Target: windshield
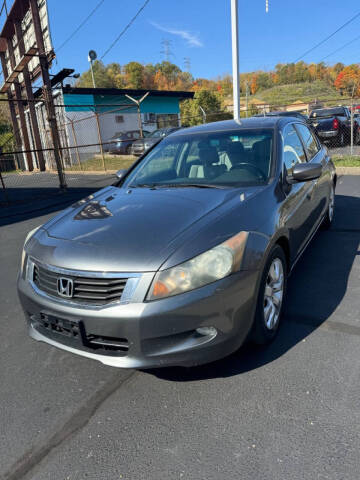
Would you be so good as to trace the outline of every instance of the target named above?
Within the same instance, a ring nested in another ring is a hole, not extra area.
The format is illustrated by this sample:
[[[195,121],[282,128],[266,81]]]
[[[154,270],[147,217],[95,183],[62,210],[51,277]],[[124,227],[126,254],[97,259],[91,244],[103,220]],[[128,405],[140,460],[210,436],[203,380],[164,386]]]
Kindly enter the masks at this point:
[[[221,132],[209,132],[198,134],[187,134],[167,137],[145,156],[126,179],[124,183],[124,187],[154,187],[169,186],[173,187],[188,186],[234,186],[264,184],[268,181],[271,169],[273,144],[273,129],[251,129]]]
[[[345,115],[344,109],[343,107],[337,108],[320,109],[311,112],[310,117],[311,118],[327,117],[331,116],[340,115]]]

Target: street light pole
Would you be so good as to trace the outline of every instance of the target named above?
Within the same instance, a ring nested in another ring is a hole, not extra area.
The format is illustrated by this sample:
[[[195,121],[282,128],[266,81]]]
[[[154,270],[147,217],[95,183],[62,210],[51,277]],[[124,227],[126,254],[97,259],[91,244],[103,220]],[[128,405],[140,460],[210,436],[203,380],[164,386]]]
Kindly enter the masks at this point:
[[[97,56],[96,52],[94,50],[90,50],[88,54],[88,60],[90,63],[91,74],[92,76],[93,87],[96,88],[95,77],[94,78],[93,65],[93,61],[96,60]]]
[[[233,85],[233,112],[235,120],[239,120],[240,116],[240,108],[239,85],[239,64],[238,41],[238,0],[231,0],[231,18],[232,40],[232,63]]]

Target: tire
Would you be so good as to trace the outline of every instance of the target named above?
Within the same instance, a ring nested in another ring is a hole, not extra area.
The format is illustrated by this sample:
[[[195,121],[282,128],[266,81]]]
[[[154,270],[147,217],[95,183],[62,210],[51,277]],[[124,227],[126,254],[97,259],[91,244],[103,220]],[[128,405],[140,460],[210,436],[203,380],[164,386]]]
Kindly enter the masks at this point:
[[[329,197],[329,201],[327,211],[321,226],[324,229],[329,229],[331,226],[333,220],[335,203],[335,187],[332,183]]]
[[[126,154],[129,155],[131,154],[131,145],[128,145],[126,148]]]
[[[283,250],[279,245],[275,245],[272,249],[267,260],[262,274],[258,297],[253,329],[252,340],[257,344],[263,345],[272,342],[278,332],[282,314],[287,284],[287,261]],[[274,287],[281,279],[282,283],[282,290],[275,290]],[[274,265],[278,266],[279,281],[276,281],[276,271],[272,270]],[[271,312],[275,313],[272,318],[273,324],[271,321]],[[275,303],[273,300],[274,297],[278,299]],[[266,314],[270,309],[270,315]],[[274,295],[275,292],[279,295]],[[276,307],[276,302],[279,305]]]
[[[360,143],[360,131],[357,129],[356,131],[354,144],[357,145],[359,145]]]
[[[346,141],[345,140],[345,135],[343,131],[341,131],[338,138],[338,146],[342,147],[345,146]]]

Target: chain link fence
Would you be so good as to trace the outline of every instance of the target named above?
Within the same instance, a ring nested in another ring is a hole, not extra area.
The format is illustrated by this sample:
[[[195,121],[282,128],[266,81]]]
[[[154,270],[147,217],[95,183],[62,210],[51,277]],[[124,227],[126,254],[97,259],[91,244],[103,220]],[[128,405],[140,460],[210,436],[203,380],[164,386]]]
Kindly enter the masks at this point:
[[[178,127],[192,123],[206,123],[232,117],[231,105],[228,112],[210,112],[200,111],[197,115],[190,117],[175,115],[159,115],[153,119],[151,115],[139,117],[135,109],[130,122],[124,120],[129,111],[129,106],[115,106],[110,110],[103,112],[95,106],[94,111],[66,111],[65,105],[56,104],[57,121],[61,144],[61,168],[64,173],[67,191],[76,191],[83,196],[104,186],[112,184],[116,179],[115,174],[117,170],[129,168],[138,157],[132,154],[134,145],[142,135],[147,136],[155,129],[161,127]],[[34,200],[59,195],[59,173],[56,165],[50,129],[46,120],[46,113],[43,106],[37,107],[42,148],[36,150],[29,119],[28,126],[31,148],[26,151],[17,147],[15,135],[8,134],[3,142],[0,158],[0,208],[11,205],[21,204],[29,206]],[[241,111],[241,117],[256,115],[270,115],[279,110],[282,115],[291,115],[303,118],[314,130],[322,142],[326,144],[336,163],[346,166],[360,166],[360,99],[344,99],[343,105],[339,106],[337,101],[327,100],[311,104],[273,105],[265,104],[249,105],[249,109]],[[40,172],[40,155],[44,158],[45,170]]]

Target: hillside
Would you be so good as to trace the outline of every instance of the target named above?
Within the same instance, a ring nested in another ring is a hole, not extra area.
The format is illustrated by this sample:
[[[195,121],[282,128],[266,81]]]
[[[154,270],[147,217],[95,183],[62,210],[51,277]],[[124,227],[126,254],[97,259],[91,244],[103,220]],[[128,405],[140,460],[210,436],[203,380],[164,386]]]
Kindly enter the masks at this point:
[[[314,101],[315,99],[320,100],[340,100],[343,98],[336,90],[323,80],[315,80],[317,81],[285,85],[281,85],[257,92],[256,94],[256,98],[270,104],[281,105],[287,105],[299,100],[306,102]]]

